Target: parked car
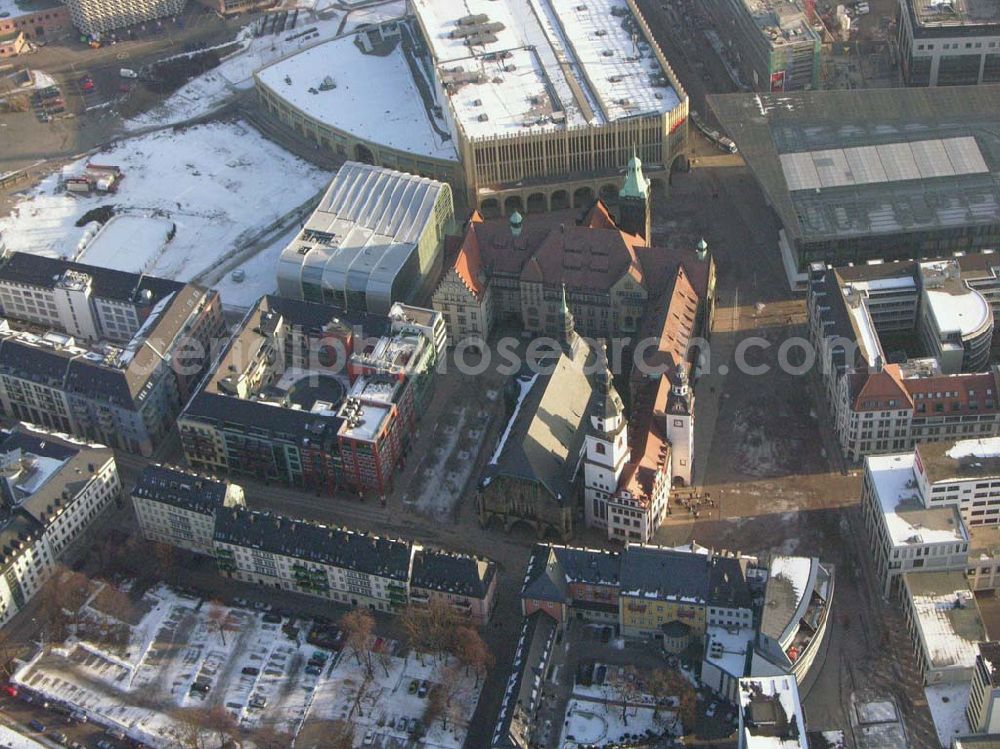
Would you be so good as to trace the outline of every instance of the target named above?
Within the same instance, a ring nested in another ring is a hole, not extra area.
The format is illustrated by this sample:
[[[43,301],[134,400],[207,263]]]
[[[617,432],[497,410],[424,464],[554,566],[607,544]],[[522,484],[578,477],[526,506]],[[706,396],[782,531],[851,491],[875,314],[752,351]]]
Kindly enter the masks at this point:
[[[61,745],[66,745],[68,741],[67,737],[64,733],[56,731],[58,732],[49,733],[48,737],[54,742]]]
[[[319,676],[322,672],[322,668],[320,666],[312,665],[307,665],[305,669],[305,673],[311,675],[315,676]]]
[[[428,694],[430,686],[428,681],[423,680],[420,685],[417,695],[418,697],[423,698]]]
[[[120,77],[130,79],[138,79],[139,75],[136,71],[128,68],[120,68]]]
[[[45,725],[36,719],[33,719],[28,722],[28,727],[35,731],[40,733],[44,733],[45,729]]]
[[[262,695],[254,695],[249,702],[250,707],[257,709],[262,709],[267,706],[267,698]]]
[[[76,722],[83,723],[88,722],[88,716],[85,711],[79,710],[74,710],[69,714],[70,719]]]
[[[126,736],[123,730],[119,728],[113,727],[106,731],[107,735],[114,739],[121,740],[125,740]]]
[[[117,749],[111,742],[104,739],[99,739],[96,744],[96,749]]]
[[[368,730],[365,735],[363,741],[363,745],[372,745],[374,742],[375,734],[373,730]]]
[[[269,612],[264,614],[262,618],[263,622],[267,623],[278,624],[282,622],[282,618],[278,613]]]
[[[408,693],[412,695],[416,693],[419,688],[419,682],[416,680],[411,680],[410,684],[408,688]]]
[[[207,694],[210,690],[211,687],[209,683],[195,681],[191,686],[190,691],[193,693]]]
[[[258,676],[260,673],[260,669],[255,667],[244,667],[242,670],[242,674],[250,676]]]
[[[3,686],[3,691],[7,696],[14,697],[18,697],[18,690],[16,686],[9,684]]]

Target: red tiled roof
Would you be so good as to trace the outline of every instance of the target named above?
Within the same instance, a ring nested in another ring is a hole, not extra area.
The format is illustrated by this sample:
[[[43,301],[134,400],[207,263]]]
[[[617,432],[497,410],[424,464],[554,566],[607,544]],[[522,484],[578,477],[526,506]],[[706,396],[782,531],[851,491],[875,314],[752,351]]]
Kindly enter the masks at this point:
[[[949,414],[980,413],[997,410],[997,381],[992,372],[906,378],[902,382],[914,404],[926,404],[925,413],[934,414],[937,403],[942,405],[942,413]],[[969,407],[970,402],[977,404],[975,410]],[[993,402],[992,408],[987,406],[988,400]]]
[[[647,368],[659,368],[668,373],[682,363],[689,364],[688,349],[694,330],[700,300],[687,275],[684,266],[679,266],[670,289],[659,299],[647,306],[651,311],[646,317],[641,330],[640,340],[655,338],[658,342],[655,349],[645,348],[642,360]],[[633,380],[645,378],[647,374],[636,366],[633,370]]]
[[[633,417],[630,422],[628,435],[630,452],[629,462],[625,466],[618,487],[630,492],[637,500],[648,500],[653,488],[657,473],[663,470],[669,458],[670,447],[665,434],[665,417],[663,409],[669,396],[670,382],[668,377],[662,376],[659,381],[647,380],[635,396],[635,401],[632,405]]]
[[[470,221],[470,228],[461,241],[455,257],[451,265],[462,282],[476,298],[480,299],[485,290],[484,277],[480,256],[478,237],[473,228],[474,223]]]
[[[882,371],[869,373],[861,378],[854,379],[850,383],[855,390],[854,405],[854,411],[878,411],[907,406],[912,407],[912,400],[907,390],[898,364],[890,364],[883,367]],[[894,406],[889,406],[889,400],[896,402]]]

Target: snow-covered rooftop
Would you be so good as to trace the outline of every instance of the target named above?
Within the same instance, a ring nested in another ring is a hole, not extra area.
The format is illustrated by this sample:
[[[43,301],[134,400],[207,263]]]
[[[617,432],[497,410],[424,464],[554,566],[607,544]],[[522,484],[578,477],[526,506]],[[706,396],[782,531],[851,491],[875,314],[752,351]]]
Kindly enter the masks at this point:
[[[866,463],[891,542],[894,547],[968,541],[968,535],[959,515],[958,509],[953,506],[927,508],[921,498],[914,470],[915,460],[913,453],[867,456]]]
[[[904,575],[906,589],[910,599],[920,637],[931,665],[934,669],[953,668],[964,669],[973,667],[977,653],[977,643],[986,640],[986,634],[974,596],[969,589],[963,572],[911,572]]]
[[[680,101],[624,1],[606,0],[467,0],[461,4],[448,0],[414,0],[412,5],[428,40],[440,80],[449,92],[452,106],[469,138],[518,133],[529,127],[546,130],[569,125],[602,124],[630,116],[669,113]]]
[[[802,749],[806,748],[805,725],[795,676],[768,677],[744,678],[739,680],[740,726],[740,746],[746,749]]]
[[[958,332],[964,340],[983,332],[986,326],[992,323],[992,311],[990,305],[980,292],[970,287],[958,277],[946,280],[943,284],[931,286],[925,283],[924,293],[928,311],[941,335]]]
[[[386,55],[366,54],[355,44],[353,36],[346,36],[317,46],[266,67],[257,73],[257,79],[277,95],[310,117],[338,129],[392,148],[418,155],[454,161],[457,157],[453,140],[444,138],[432,125],[431,118],[399,45]],[[435,120],[439,128],[447,134],[445,122]]]
[[[706,634],[706,641],[705,660],[735,678],[742,678],[746,672],[747,653],[751,651],[756,633],[752,627],[732,628],[716,626],[708,626]]]
[[[923,472],[930,483],[979,481],[1000,477],[1000,438],[975,439],[959,440],[953,443],[941,442],[919,444],[915,450],[919,457],[919,462]],[[987,393],[986,398],[993,397]]]

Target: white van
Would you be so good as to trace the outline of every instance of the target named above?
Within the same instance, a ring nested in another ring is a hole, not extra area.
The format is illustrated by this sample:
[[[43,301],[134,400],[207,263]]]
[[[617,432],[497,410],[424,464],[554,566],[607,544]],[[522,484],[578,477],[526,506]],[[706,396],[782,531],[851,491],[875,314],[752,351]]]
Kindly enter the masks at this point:
[[[120,77],[125,78],[132,79],[136,79],[139,77],[137,72],[131,69],[127,68],[121,68],[120,71]]]

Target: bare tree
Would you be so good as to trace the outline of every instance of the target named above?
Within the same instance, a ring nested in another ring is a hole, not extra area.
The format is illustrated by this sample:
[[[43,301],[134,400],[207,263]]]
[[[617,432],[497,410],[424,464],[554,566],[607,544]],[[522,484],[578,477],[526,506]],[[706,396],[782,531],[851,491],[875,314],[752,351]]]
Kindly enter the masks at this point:
[[[447,697],[441,684],[434,684],[431,688],[427,696],[427,700],[423,718],[424,725],[430,728],[434,721],[440,718],[444,728],[447,728],[447,720],[446,705]]]
[[[335,720],[326,744],[329,749],[352,749],[354,741],[354,727],[351,723],[341,720]]]
[[[206,615],[206,619],[209,624],[217,628],[222,640],[223,647],[227,645],[225,636],[226,626],[226,622],[228,618],[228,611],[220,601],[214,600],[209,603]]]
[[[427,645],[437,656],[449,650],[452,646],[455,628],[462,622],[455,610],[445,602],[438,600],[432,600],[427,607]]]
[[[470,668],[474,671],[476,678],[475,686],[478,687],[480,679],[493,667],[495,660],[488,647],[477,630],[470,626],[460,626],[455,630],[453,640],[453,649],[456,656],[463,665],[467,675]]]
[[[617,696],[622,705],[622,720],[624,725],[628,726],[627,717],[627,710],[630,702],[634,700],[639,694],[638,681],[638,672],[634,666],[627,666],[621,678],[616,680],[614,684],[614,689]]]
[[[428,647],[429,616],[426,608],[410,605],[400,613],[399,620],[402,627],[406,641],[411,650],[416,652],[421,663],[423,666],[423,653]]]
[[[272,726],[268,725],[263,725],[255,731],[252,736],[253,745],[258,749],[288,749],[292,744],[293,737],[288,733],[279,731]],[[338,745],[337,749],[342,749]]]
[[[204,714],[203,720],[206,729],[215,736],[219,749],[223,749],[238,736],[238,725],[230,712],[220,705],[208,709]]]
[[[341,616],[340,626],[344,634],[344,642],[354,653],[357,661],[360,666],[362,653],[365,655],[365,660],[367,675],[370,680],[373,676],[373,665],[369,646],[374,629],[374,619],[369,611],[357,608]]]
[[[178,739],[183,749],[208,749],[208,733],[205,726],[205,711],[197,708],[190,708],[186,709],[178,709],[172,712],[171,716],[178,727]]]
[[[662,700],[667,697],[675,697],[678,701],[676,714],[687,732],[693,730],[696,717],[696,695],[693,687],[688,680],[674,670],[659,668],[649,673],[646,680],[650,691],[655,700],[654,709],[654,719],[658,714]]]

